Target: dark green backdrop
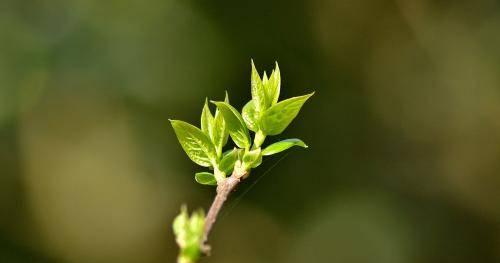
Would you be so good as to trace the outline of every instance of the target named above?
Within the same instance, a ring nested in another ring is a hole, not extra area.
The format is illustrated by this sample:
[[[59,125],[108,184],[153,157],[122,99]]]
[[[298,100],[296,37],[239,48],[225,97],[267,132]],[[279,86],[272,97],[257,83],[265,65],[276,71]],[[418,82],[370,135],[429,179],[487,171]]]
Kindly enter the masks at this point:
[[[205,98],[222,99],[227,89],[232,103],[240,109],[250,97],[250,58],[254,59],[259,70],[270,71],[278,60],[282,74],[282,97],[289,97],[317,91],[285,133],[267,142],[298,136],[311,147],[268,158],[234,194],[213,231],[213,256],[203,262],[326,262],[385,263],[500,262],[500,12],[500,6],[495,1],[357,0],[266,1],[96,0],[5,0],[0,2],[0,262],[88,263],[101,262],[174,262],[176,249],[170,225],[181,204],[208,208],[215,190],[195,183],[194,173],[203,169],[190,162],[177,142],[167,118],[181,119],[197,124]]]

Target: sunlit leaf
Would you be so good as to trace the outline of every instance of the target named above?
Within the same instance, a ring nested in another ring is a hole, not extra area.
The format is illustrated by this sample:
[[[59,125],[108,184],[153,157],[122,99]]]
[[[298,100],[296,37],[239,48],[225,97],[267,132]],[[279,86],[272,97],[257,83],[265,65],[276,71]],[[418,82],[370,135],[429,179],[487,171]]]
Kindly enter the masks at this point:
[[[244,122],[242,117],[238,111],[232,106],[225,102],[213,102],[218,108],[222,114],[226,123],[227,128],[231,137],[237,146],[241,148],[249,148],[251,144],[248,130]]]
[[[213,127],[212,128],[212,140],[216,149],[217,155],[219,157],[221,157],[222,149],[226,144],[228,140],[229,134],[223,115],[220,112],[218,108],[216,110]],[[229,103],[228,95],[226,91],[225,102]]]
[[[206,98],[205,103],[202,111],[201,120],[201,129],[205,134],[211,138],[212,138],[212,133],[214,122],[214,118],[208,106],[208,101]]]
[[[294,146],[299,146],[305,148],[309,147],[304,143],[304,142],[299,139],[287,139],[272,144],[268,146],[262,151],[262,155],[267,156],[275,154],[281,152],[290,148]]]
[[[261,79],[258,73],[252,60],[251,65],[252,63],[251,84],[251,90],[252,100],[254,101],[256,110],[260,112],[264,111],[267,108],[266,95],[265,89]]]
[[[267,84],[268,80],[269,80],[266,72],[264,71],[262,79],[262,83],[264,86],[264,88]]]
[[[255,132],[259,129],[258,125],[259,115],[255,108],[255,104],[253,100],[251,100],[243,107],[242,112],[242,116],[245,123],[248,128],[249,129]]]
[[[279,67],[277,62],[276,61],[275,71],[274,69],[265,86],[266,94],[267,99],[266,99],[268,106],[271,106],[277,103],[280,93],[281,80],[280,71]]]
[[[170,120],[171,124],[182,147],[190,159],[197,164],[205,167],[209,167],[215,159],[216,153],[215,148],[212,143],[208,136],[196,127],[188,123],[182,121],[176,120]]]
[[[292,98],[281,101],[274,105],[265,112],[262,116],[260,120],[260,127],[266,135],[276,135],[282,133],[291,122],[297,115],[303,105],[307,100],[310,97],[315,93],[313,93],[306,95]]]

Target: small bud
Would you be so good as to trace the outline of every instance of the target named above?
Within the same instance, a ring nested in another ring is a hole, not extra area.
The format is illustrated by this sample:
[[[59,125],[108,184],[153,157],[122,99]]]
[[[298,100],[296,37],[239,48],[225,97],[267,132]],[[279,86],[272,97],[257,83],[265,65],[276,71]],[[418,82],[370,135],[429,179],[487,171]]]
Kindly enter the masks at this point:
[[[190,218],[187,211],[187,207],[183,205],[181,208],[181,212],[175,219],[173,223],[173,230],[176,237],[176,241],[180,249],[180,253],[179,255],[178,262],[196,262],[199,258],[201,254],[201,244],[203,236],[204,227],[205,221],[205,216],[203,211],[199,210],[192,213]]]

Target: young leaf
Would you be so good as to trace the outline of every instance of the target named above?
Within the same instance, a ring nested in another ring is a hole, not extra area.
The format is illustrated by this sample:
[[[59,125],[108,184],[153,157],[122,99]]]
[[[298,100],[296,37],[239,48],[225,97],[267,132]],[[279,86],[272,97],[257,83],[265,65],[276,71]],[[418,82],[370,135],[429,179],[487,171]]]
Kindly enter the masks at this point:
[[[216,105],[222,114],[224,118],[228,130],[231,137],[237,146],[241,148],[249,148],[251,144],[248,130],[246,127],[242,117],[238,111],[232,106],[225,102],[211,102]]]
[[[205,167],[209,167],[212,165],[212,161],[215,160],[216,152],[214,147],[211,141],[208,136],[196,127],[188,123],[182,121],[176,120],[170,120],[171,124],[182,147],[187,154],[190,159],[197,164]]]
[[[214,145],[216,149],[217,155],[219,158],[221,155],[223,146],[227,143],[228,133],[229,135],[227,128],[226,129],[226,124],[222,114],[219,113],[221,112],[217,112],[215,117],[214,124],[212,132],[212,137]]]
[[[285,129],[297,115],[303,105],[307,100],[310,97],[315,93],[313,93],[306,95],[292,98],[284,100],[274,105],[265,112],[262,116],[260,120],[260,127],[266,135],[275,135],[279,134],[285,130]]]
[[[245,170],[246,170],[251,167],[258,162],[260,157],[261,157],[261,149],[259,148],[246,152],[243,156],[243,166]]]
[[[214,118],[208,106],[208,102],[206,98],[205,103],[202,111],[201,120],[201,129],[208,137],[212,138],[212,132],[214,124]]]
[[[228,139],[229,135],[229,132],[227,131],[227,127],[226,125],[226,130],[224,139],[223,146],[227,144]],[[224,102],[228,104],[229,104],[229,99],[227,91],[225,93],[225,97]],[[217,110],[218,112],[218,109]]]
[[[195,174],[195,181],[203,185],[217,185],[217,182],[215,177],[214,174],[207,172],[200,172]]]
[[[308,147],[304,142],[299,139],[287,139],[275,143],[268,146],[262,151],[262,155],[267,156],[275,154],[281,152],[290,148],[294,146],[299,146],[304,148],[308,148]]]
[[[267,83],[267,85],[265,85],[267,101],[268,105],[271,106],[277,103],[280,93],[281,78],[278,64],[276,61],[275,71],[274,69]]]
[[[216,149],[217,155],[217,157],[221,157],[222,151],[223,146],[225,146],[227,142],[229,134],[223,115],[220,112],[218,108],[216,110],[213,127],[212,130],[212,140]],[[223,100],[227,103],[229,103],[228,95],[226,91],[225,100]]]
[[[245,123],[248,128],[249,129],[255,132],[259,129],[258,125],[259,115],[255,108],[255,104],[253,100],[251,100],[243,107],[242,112],[242,116]]]
[[[266,95],[265,88],[252,60],[251,65],[252,63],[251,85],[251,89],[252,99],[255,103],[255,107],[258,112],[262,112],[267,108]]]
[[[232,150],[224,154],[222,159],[219,164],[219,169],[225,173],[228,174],[233,170],[236,160],[238,160],[238,152],[239,150],[235,148],[235,149]]]
[[[269,81],[268,77],[265,71],[264,71],[262,79],[262,83],[264,86],[264,90],[266,86],[268,81]]]

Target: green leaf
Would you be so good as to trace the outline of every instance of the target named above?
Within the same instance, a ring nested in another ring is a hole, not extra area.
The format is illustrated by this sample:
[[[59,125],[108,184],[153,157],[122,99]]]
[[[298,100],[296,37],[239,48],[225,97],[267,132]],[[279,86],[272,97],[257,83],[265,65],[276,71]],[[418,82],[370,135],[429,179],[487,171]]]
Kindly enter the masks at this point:
[[[247,170],[259,161],[259,159],[261,156],[261,149],[259,148],[253,150],[245,152],[245,153],[243,156],[243,166],[245,170]]]
[[[251,144],[248,130],[246,127],[242,117],[238,111],[232,106],[225,102],[211,102],[216,105],[222,114],[226,123],[229,133],[231,137],[237,146],[241,148],[249,148]]]
[[[251,65],[252,63],[251,84],[251,89],[252,99],[255,103],[255,107],[257,112],[262,112],[267,108],[266,95],[265,88],[252,60]]]
[[[296,117],[304,103],[315,93],[313,93],[306,95],[292,98],[284,100],[274,105],[265,112],[262,116],[260,120],[260,127],[266,135],[276,135],[282,133],[295,117]]]
[[[176,120],[170,120],[171,124],[182,147],[188,156],[191,160],[199,165],[206,167],[210,167],[215,159],[216,153],[215,148],[208,136],[196,127],[188,123],[182,121]]]
[[[212,130],[212,140],[216,149],[217,155],[220,159],[222,152],[222,148],[226,145],[228,140],[229,134],[223,115],[220,112],[218,108],[216,110],[213,127]],[[229,103],[228,95],[226,91],[224,102]]]
[[[269,81],[268,77],[265,71],[264,71],[262,79],[262,83],[264,86],[264,87],[266,86],[268,81]]]
[[[233,170],[235,162],[238,160],[238,149],[234,149],[224,154],[222,159],[219,164],[219,169],[225,173],[228,174]]]
[[[271,106],[276,104],[278,100],[280,93],[281,80],[280,71],[277,61],[276,63],[275,70],[272,72],[270,77],[265,86],[267,100],[268,106]]]
[[[304,142],[299,139],[287,139],[275,143],[268,146],[262,151],[262,155],[267,156],[275,154],[281,152],[290,148],[294,146],[299,146],[304,148],[308,148],[308,147]]]
[[[214,124],[212,133],[213,137],[213,142],[216,149],[217,155],[219,158],[221,155],[223,146],[227,143],[227,140],[229,133],[227,129],[225,121],[223,115],[218,112],[217,112],[215,116]]]
[[[208,106],[208,101],[206,98],[205,103],[202,111],[201,120],[201,129],[205,134],[211,138],[212,138],[212,132],[214,124],[214,118]]]
[[[217,185],[217,181],[214,175],[214,174],[207,172],[200,172],[195,174],[195,181],[203,185]]]
[[[243,107],[242,112],[242,116],[245,123],[248,128],[249,129],[255,132],[259,130],[258,119],[259,121],[259,115],[255,108],[255,104],[253,100],[251,100]]]

